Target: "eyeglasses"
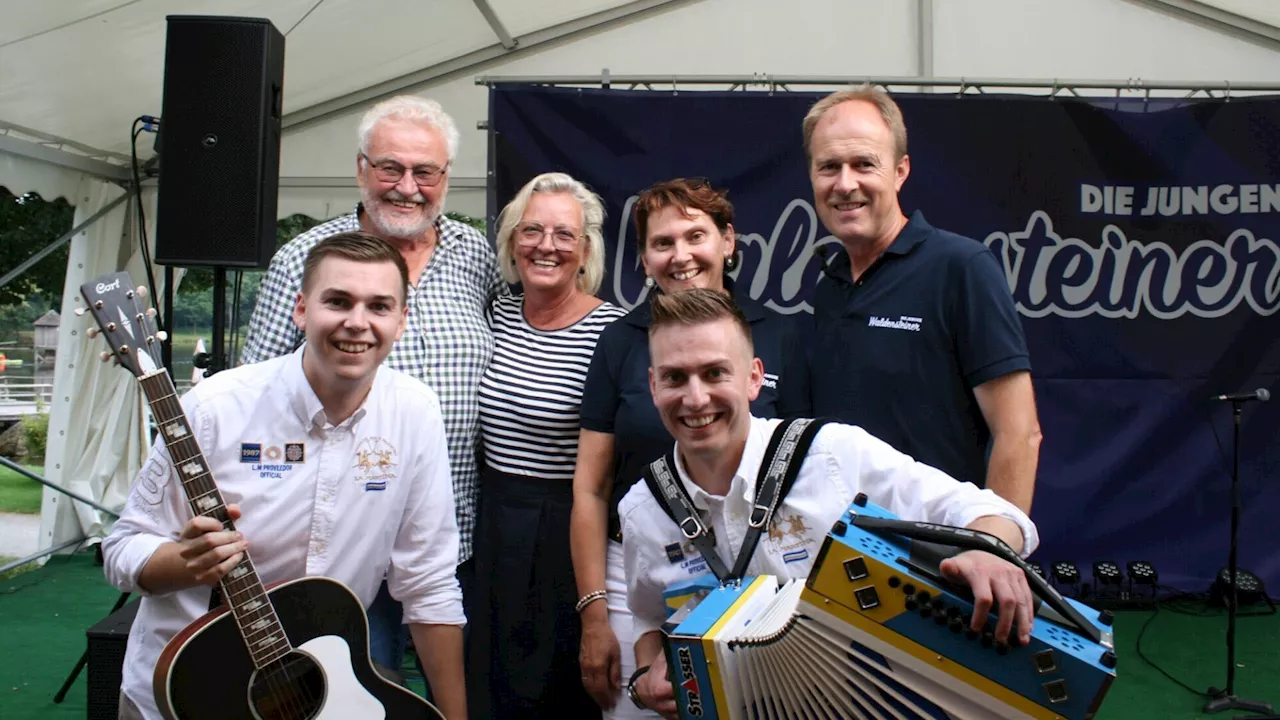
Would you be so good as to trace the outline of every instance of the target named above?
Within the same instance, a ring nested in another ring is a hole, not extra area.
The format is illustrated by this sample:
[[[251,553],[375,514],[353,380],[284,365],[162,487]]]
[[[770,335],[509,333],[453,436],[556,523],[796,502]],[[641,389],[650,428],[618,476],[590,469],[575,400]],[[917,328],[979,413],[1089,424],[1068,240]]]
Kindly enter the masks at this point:
[[[564,227],[546,228],[535,223],[530,223],[519,226],[516,231],[516,238],[519,245],[529,247],[535,247],[541,244],[543,238],[549,233],[551,234],[553,246],[558,250],[566,251],[576,249],[580,237],[573,231]]]
[[[361,156],[373,168],[375,176],[382,182],[398,183],[406,171],[405,167],[393,161],[384,161],[376,163],[362,151]],[[415,183],[421,187],[432,187],[439,184],[447,168],[447,167],[422,166],[414,167],[411,172]]]

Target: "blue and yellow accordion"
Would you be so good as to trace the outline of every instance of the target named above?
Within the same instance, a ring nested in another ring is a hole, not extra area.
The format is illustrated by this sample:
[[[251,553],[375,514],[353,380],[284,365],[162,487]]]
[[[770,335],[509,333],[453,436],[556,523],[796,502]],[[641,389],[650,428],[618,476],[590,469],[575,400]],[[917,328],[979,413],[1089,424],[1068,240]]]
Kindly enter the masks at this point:
[[[968,592],[940,578],[935,563],[921,558],[932,543],[868,526],[879,524],[949,532],[971,538],[982,534],[919,523],[904,523],[860,496],[829,533],[807,581],[760,576],[721,586],[709,575],[672,586],[665,594],[669,613],[663,640],[682,719],[749,718],[1059,718],[1071,720],[1093,718],[1116,675],[1109,617],[1060,595],[1038,577],[1028,579],[1040,600],[1029,645],[1017,647],[994,642],[995,613],[981,634],[969,628],[973,604]]]

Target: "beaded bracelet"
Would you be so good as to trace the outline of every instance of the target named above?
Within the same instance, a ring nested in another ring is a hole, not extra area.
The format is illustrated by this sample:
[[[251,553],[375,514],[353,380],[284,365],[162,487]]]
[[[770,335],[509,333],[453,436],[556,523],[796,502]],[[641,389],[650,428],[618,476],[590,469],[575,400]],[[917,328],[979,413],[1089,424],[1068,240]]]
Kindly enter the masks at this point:
[[[583,609],[596,600],[602,599],[606,597],[606,591],[602,589],[590,592],[580,598],[575,607],[575,612],[581,613]]]

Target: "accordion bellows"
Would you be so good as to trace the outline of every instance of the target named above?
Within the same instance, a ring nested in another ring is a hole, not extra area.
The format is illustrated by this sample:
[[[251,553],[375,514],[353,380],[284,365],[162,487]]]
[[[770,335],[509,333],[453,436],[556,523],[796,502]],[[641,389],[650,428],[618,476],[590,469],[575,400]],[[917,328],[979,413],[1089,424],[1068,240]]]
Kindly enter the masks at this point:
[[[993,641],[994,616],[981,634],[968,628],[973,607],[964,589],[955,588],[912,558],[911,540],[874,533],[854,526],[858,514],[894,519],[885,509],[868,504],[851,507],[828,535],[808,581],[759,576],[719,587],[713,578],[699,578],[668,590],[668,609],[675,609],[663,629],[668,662],[682,718],[946,719],[1035,718],[1087,719],[1094,716],[1115,676],[1110,630],[1094,610],[1059,595],[1055,600],[1070,604],[1092,628],[1080,628],[1044,603],[1039,608],[1029,645],[1018,647]]]

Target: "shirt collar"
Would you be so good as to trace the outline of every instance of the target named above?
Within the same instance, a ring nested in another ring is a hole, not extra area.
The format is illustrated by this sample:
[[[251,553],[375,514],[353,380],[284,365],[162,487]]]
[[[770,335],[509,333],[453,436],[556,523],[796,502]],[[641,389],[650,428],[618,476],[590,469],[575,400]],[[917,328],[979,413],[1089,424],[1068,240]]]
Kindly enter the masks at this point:
[[[906,256],[914,250],[921,244],[934,232],[934,228],[927,221],[921,211],[917,210],[910,217],[908,222],[902,229],[889,247],[885,249],[884,254],[889,255]],[[850,261],[847,251],[842,247],[830,262],[828,272],[835,275],[841,280],[851,281]]]
[[[290,406],[299,422],[309,429],[324,429],[330,426],[322,404],[306,376],[302,366],[302,358],[307,346],[305,342],[287,359],[283,375]],[[365,416],[369,397],[352,416],[342,423],[342,426],[353,427]],[[382,373],[380,368],[369,394],[371,395],[377,390]]]
[[[750,416],[750,430],[739,466],[736,470],[726,497],[738,494],[749,504],[754,502],[755,480],[768,443],[764,428],[764,422]],[[683,463],[677,441],[674,452],[677,473],[694,504],[700,510],[708,510],[710,498],[715,497],[692,481]]]
[[[456,233],[448,231],[448,223],[454,222],[441,213],[432,224],[436,231],[437,241],[440,245],[448,249],[452,249],[458,241]],[[363,202],[358,202],[355,208],[355,215],[358,224],[364,213]]]

